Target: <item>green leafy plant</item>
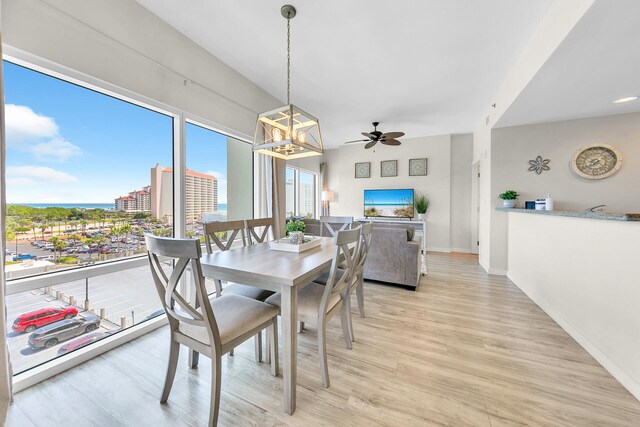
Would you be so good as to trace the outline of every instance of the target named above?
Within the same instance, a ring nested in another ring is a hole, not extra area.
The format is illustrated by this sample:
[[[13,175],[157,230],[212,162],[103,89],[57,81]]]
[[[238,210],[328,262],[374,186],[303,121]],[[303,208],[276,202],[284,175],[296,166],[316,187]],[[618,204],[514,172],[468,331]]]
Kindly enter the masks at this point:
[[[419,193],[418,193],[415,200],[415,207],[418,214],[425,214],[428,209],[430,204],[430,200],[429,199],[426,195]]]
[[[512,190],[508,190],[498,196],[500,199],[507,200],[515,200],[518,196],[517,192]]]
[[[286,223],[285,231],[286,230],[287,235],[291,232],[295,231],[299,231],[304,232],[305,230],[305,226],[304,222],[300,220],[294,221],[295,220],[291,220]]]

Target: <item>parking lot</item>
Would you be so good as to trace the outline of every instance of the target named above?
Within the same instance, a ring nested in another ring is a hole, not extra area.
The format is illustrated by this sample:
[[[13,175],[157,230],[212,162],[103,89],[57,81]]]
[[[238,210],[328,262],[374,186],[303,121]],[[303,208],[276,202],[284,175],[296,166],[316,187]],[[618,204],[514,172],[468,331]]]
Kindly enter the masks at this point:
[[[143,321],[162,308],[148,268],[144,266],[92,278],[88,282],[88,292],[91,309],[98,314],[103,307],[105,315],[97,332],[118,331],[124,319],[126,326]],[[74,296],[78,306],[82,306],[86,297],[87,283],[84,279],[60,285],[53,286],[49,293],[45,293],[43,288],[8,296],[6,299],[8,312],[8,327],[7,334],[14,373],[18,373],[56,357],[60,348],[65,343],[60,343],[52,348],[35,351],[30,349],[27,342],[29,334],[17,334],[11,330],[12,321],[21,314],[42,308],[67,306],[68,296]],[[64,301],[54,298],[56,291],[63,292]],[[78,307],[80,316],[86,316],[87,312]]]

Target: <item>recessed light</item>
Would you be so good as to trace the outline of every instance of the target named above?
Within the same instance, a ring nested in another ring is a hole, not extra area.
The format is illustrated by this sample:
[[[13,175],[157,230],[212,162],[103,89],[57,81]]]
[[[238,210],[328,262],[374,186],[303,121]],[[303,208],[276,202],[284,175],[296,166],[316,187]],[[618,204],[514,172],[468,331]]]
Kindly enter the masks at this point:
[[[614,101],[612,102],[616,104],[617,104],[629,102],[638,99],[638,96],[630,96],[632,97],[627,97],[618,99]]]

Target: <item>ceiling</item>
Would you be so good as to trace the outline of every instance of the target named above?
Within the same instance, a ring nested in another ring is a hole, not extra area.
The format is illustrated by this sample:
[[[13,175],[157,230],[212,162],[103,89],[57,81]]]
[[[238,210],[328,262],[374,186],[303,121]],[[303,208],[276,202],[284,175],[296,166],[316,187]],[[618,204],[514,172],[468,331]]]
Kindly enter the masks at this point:
[[[502,127],[634,112],[640,112],[640,100],[622,104],[612,104],[614,100],[631,96],[640,96],[640,32],[637,27],[640,14],[640,2],[636,0],[618,0],[614,1],[596,1],[497,123],[497,127]]]
[[[371,121],[381,121],[381,131],[404,131],[407,137],[470,132],[480,123],[501,83],[553,0],[398,0],[394,1],[382,0],[293,0],[299,14],[292,21],[292,102],[320,119],[326,148],[338,147],[344,141],[357,139],[362,131],[371,130]],[[286,0],[192,0],[185,2],[170,0],[135,0],[142,5],[284,103],[286,99],[286,22],[279,13]]]

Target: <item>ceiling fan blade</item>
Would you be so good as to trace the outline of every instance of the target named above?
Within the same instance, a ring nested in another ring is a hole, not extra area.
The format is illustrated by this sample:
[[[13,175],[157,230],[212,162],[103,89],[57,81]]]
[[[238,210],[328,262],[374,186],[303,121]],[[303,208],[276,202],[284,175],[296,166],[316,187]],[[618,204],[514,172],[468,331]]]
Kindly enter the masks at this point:
[[[356,140],[345,142],[345,144],[355,143],[360,142],[371,141],[368,139],[363,139],[359,140]]]
[[[406,134],[403,132],[388,132],[390,133],[386,133],[382,134],[381,138],[384,139],[395,139],[403,136]]]
[[[381,143],[387,145],[396,146],[401,145],[401,142],[395,139],[384,139],[386,140],[381,140]]]
[[[362,135],[368,138],[373,140],[377,139],[377,136],[371,133],[363,132],[361,132]]]
[[[377,142],[377,140],[376,142],[375,140],[370,142],[365,145],[365,149],[368,149],[374,146]]]

